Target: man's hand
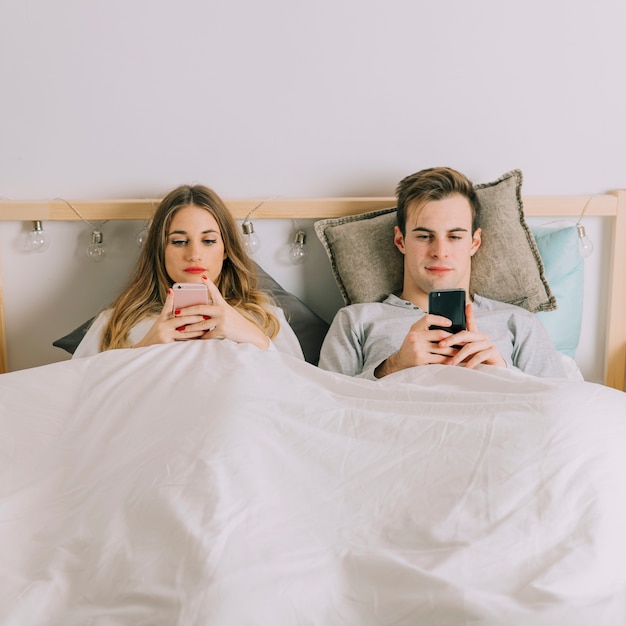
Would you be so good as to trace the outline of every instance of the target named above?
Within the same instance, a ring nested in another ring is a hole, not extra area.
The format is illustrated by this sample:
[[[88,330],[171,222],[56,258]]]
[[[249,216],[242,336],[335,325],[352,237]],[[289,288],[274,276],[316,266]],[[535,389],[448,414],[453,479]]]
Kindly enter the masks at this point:
[[[460,365],[472,369],[482,364],[506,367],[506,363],[500,353],[487,335],[478,331],[471,303],[467,303],[465,309],[467,330],[452,334],[444,330],[429,330],[430,325],[451,326],[451,321],[444,317],[428,314],[412,325],[399,351],[382,362],[376,369],[374,373],[377,379],[410,367],[431,364]]]
[[[445,346],[441,345],[442,340],[451,337],[457,337],[444,330],[430,330],[430,326],[434,325],[441,326],[451,326],[451,322],[448,318],[431,314],[427,314],[412,325],[398,352],[388,358],[377,367],[374,374],[377,378],[381,378],[397,371],[411,367],[429,364],[446,364],[451,357],[455,356],[458,351],[452,344]]]
[[[472,369],[482,364],[506,367],[505,360],[487,335],[478,331],[471,304],[467,303],[465,309],[467,330],[451,335],[438,342],[441,348],[446,348],[452,346],[461,346],[456,352],[447,359],[446,364],[453,365],[463,364],[466,368]]]

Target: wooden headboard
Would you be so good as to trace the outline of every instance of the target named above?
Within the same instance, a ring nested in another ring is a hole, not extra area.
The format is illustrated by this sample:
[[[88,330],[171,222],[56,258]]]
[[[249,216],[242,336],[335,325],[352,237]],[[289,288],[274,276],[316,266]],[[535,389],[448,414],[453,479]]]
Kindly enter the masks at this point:
[[[626,189],[591,196],[527,196],[523,198],[526,216],[563,217],[576,218],[582,214],[612,218],[612,229],[606,327],[605,384],[621,390],[625,389],[626,358]],[[74,221],[83,218],[90,221],[111,220],[149,220],[159,199],[79,200],[68,202],[59,199],[40,201],[23,200],[19,201],[0,200],[0,221]],[[258,199],[234,199],[225,201],[236,219],[244,219],[254,208],[254,219],[320,219],[353,215],[394,205],[395,199],[391,197],[347,197],[343,198],[277,198],[268,200]],[[0,268],[0,373],[8,372],[2,281],[2,268]]]

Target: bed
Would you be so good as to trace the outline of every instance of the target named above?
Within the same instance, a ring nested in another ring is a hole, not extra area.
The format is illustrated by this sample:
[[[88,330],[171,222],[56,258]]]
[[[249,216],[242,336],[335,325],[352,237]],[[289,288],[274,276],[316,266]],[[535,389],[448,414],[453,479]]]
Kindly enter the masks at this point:
[[[603,215],[613,222],[613,244],[610,299],[607,305],[606,385],[578,379],[538,379],[513,370],[483,367],[475,371],[441,366],[416,367],[375,382],[325,372],[308,361],[227,341],[194,342],[115,351],[0,375],[0,623],[26,625],[190,624],[449,625],[623,625],[626,621],[626,394],[623,390],[626,343],[623,291],[626,281],[622,242],[626,240],[626,195],[622,191],[587,197],[523,197],[525,214],[556,216]],[[392,198],[348,198],[344,199],[278,199],[266,202],[254,215],[258,219],[295,216],[313,218],[346,301],[362,297],[357,279],[341,268],[345,233],[389,217]],[[151,200],[75,203],[91,219],[147,219]],[[0,206],[2,219],[76,219],[66,205],[56,202],[31,203]],[[229,202],[235,216],[242,220],[258,202],[253,199]],[[267,287],[287,299],[274,282]]]

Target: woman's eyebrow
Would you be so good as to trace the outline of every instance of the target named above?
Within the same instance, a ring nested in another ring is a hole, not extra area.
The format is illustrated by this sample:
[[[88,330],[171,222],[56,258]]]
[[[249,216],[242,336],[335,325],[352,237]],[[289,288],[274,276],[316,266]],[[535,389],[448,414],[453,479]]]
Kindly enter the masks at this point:
[[[181,230],[177,230],[169,232],[169,236],[177,234],[182,235],[188,235],[187,231]],[[214,233],[219,234],[219,231],[215,229],[208,229],[204,231],[203,230],[201,234],[205,234]]]

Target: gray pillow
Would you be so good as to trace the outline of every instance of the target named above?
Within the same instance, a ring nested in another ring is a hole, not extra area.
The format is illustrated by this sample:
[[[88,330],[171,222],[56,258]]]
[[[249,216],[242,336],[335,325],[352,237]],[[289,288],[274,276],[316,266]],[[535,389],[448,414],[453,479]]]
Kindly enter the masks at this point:
[[[514,169],[492,182],[475,185],[480,204],[480,217],[483,243],[473,258],[470,291],[492,299],[521,306],[532,312],[556,310],[556,300],[545,277],[544,265],[531,231],[524,217],[521,188],[523,172]],[[358,215],[321,220],[314,223],[315,231],[329,257],[334,277],[346,304],[380,301],[390,294],[401,291],[403,280],[403,257],[393,242],[393,231],[396,224],[396,207],[392,207]]]
[[[329,326],[327,322],[320,317],[303,302],[293,294],[287,291],[255,262],[259,280],[258,287],[272,297],[278,306],[283,310],[288,321],[299,341],[306,361],[315,365],[318,363],[321,346]],[[72,355],[95,318],[91,318],[65,336],[55,341],[51,345],[64,349]]]
[[[306,361],[315,365],[318,364],[321,346],[329,327],[328,323],[319,316],[295,295],[287,291],[274,279],[257,264],[255,263],[257,269],[259,280],[258,284],[259,288],[269,294],[284,312],[287,320],[299,340]]]
[[[95,319],[95,316],[94,316],[76,328],[66,335],[56,340],[52,344],[53,346],[61,348],[71,354],[73,354],[85,335],[91,325]]]

